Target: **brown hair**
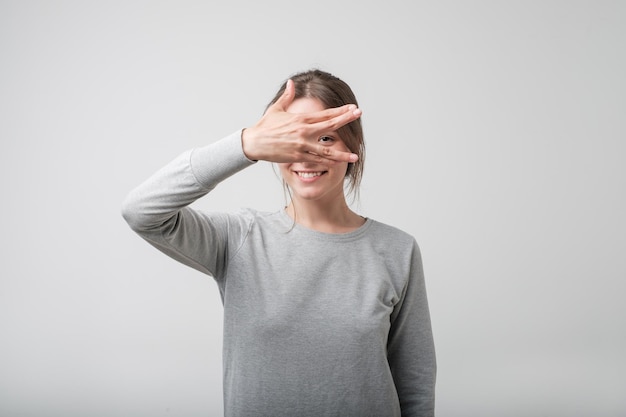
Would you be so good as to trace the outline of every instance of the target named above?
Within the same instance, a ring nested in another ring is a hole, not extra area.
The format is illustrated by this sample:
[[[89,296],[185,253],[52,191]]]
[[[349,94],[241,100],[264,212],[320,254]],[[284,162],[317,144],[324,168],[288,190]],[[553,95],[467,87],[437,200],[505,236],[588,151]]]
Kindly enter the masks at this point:
[[[295,92],[294,100],[301,98],[316,98],[327,108],[339,107],[348,104],[358,105],[356,98],[350,87],[345,82],[331,74],[317,69],[307,71],[296,74],[289,78],[294,82]],[[358,162],[349,163],[346,173],[346,177],[349,181],[348,188],[348,193],[354,197],[358,197],[358,190],[362,179],[365,155],[365,146],[361,118],[359,118],[338,129],[337,133],[350,151],[358,155]],[[285,81],[267,107],[275,103],[284,93],[286,85]]]

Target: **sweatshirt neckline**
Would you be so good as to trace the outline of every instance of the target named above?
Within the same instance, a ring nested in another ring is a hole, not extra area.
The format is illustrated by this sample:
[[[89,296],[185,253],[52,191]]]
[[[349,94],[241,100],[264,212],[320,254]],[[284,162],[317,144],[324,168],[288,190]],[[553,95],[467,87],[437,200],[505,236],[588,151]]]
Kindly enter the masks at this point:
[[[357,239],[366,233],[373,223],[372,219],[365,217],[365,222],[360,226],[358,228],[348,232],[342,233],[331,233],[318,231],[308,228],[297,223],[289,216],[284,208],[279,210],[278,214],[281,221],[284,225],[291,229],[291,232],[295,232],[308,236],[306,237],[329,241],[345,241]]]

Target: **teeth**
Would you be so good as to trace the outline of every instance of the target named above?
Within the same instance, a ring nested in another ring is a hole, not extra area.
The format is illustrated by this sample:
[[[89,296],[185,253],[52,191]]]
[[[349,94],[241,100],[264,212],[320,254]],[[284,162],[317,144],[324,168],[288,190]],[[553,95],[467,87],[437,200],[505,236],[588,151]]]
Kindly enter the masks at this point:
[[[316,177],[322,175],[322,172],[298,172],[298,175],[303,178],[311,178]]]

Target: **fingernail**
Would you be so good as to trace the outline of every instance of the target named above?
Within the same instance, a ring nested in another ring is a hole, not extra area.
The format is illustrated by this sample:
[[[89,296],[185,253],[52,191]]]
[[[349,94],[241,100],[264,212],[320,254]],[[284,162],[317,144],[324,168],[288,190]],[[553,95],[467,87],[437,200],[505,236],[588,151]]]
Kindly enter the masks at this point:
[[[362,111],[361,110],[357,108],[358,109],[353,110],[353,114],[356,116],[360,116],[362,113]]]
[[[351,154],[349,158],[350,160],[350,162],[356,162],[358,159],[358,155],[354,154]]]
[[[348,108],[350,111],[354,111],[356,109],[356,105],[352,104],[350,104],[349,106],[348,104]]]

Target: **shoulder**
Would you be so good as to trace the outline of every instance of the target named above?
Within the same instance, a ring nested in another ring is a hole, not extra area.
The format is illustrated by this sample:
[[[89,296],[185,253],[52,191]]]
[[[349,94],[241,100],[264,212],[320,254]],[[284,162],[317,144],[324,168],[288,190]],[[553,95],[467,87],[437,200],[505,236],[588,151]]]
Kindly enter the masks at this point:
[[[232,213],[232,216],[238,217],[243,219],[248,222],[253,223],[262,223],[270,221],[275,217],[276,217],[276,213],[272,212],[261,211],[253,208],[240,208],[240,209]]]
[[[405,231],[394,226],[371,219],[368,220],[371,222],[370,231],[373,238],[385,245],[388,245],[392,247],[417,247],[417,242],[414,236]]]
[[[380,262],[384,264],[398,294],[403,293],[411,280],[418,279],[422,276],[421,254],[417,241],[413,235],[397,227],[370,219],[371,224],[369,234],[370,246],[374,249]]]
[[[421,264],[421,250],[416,238],[411,234],[397,227],[377,221],[372,220],[371,233],[371,238],[378,252],[383,255],[386,259],[393,259],[394,261],[404,265],[412,265]]]
[[[241,223],[245,223],[249,232],[252,229],[269,230],[280,228],[284,229],[284,221],[279,214],[279,212],[272,212],[262,211],[252,208],[242,208],[229,215],[234,219],[236,219]]]

